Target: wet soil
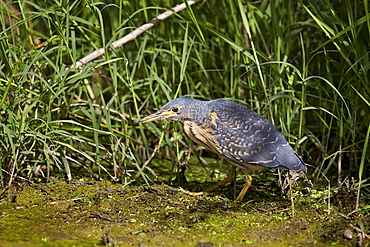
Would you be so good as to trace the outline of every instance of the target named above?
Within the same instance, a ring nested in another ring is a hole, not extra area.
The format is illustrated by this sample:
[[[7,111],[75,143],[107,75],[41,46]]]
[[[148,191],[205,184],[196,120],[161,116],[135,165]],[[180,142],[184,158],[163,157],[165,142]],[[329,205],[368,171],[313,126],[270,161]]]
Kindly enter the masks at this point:
[[[309,192],[304,189],[297,189],[291,197],[282,197],[277,190],[271,188],[271,184],[258,183],[252,186],[243,202],[237,205],[233,203],[232,185],[225,186],[218,195],[193,197],[180,192],[178,187],[161,184],[149,186],[124,186],[118,183],[82,179],[70,182],[61,181],[28,185],[18,184],[2,191],[0,205],[0,246],[198,246],[337,246],[369,246],[369,217],[361,211],[353,212],[353,198],[351,193],[339,193],[338,191],[318,190],[313,189]],[[186,189],[196,188],[199,184],[186,183]],[[366,200],[360,203],[366,206]]]

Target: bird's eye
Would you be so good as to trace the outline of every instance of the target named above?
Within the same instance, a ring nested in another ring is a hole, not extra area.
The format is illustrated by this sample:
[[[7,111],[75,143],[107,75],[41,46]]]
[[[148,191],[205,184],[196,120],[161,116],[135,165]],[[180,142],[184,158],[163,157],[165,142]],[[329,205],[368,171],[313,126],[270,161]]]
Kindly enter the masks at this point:
[[[172,107],[172,111],[176,113],[176,111],[177,113],[179,109],[177,108],[179,107],[174,107],[173,109]]]

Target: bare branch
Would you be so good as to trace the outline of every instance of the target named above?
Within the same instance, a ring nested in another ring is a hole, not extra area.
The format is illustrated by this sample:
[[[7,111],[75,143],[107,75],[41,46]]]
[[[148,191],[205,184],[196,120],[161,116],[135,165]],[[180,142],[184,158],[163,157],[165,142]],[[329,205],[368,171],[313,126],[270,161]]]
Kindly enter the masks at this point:
[[[143,25],[126,35],[122,38],[112,43],[112,47],[116,48],[119,47],[128,42],[135,39],[138,36],[161,21],[178,12],[186,8],[186,3],[182,3],[167,11],[152,19],[150,22]],[[97,58],[105,53],[105,48],[101,48],[96,50],[88,55],[77,61],[75,66],[71,66],[71,68],[78,68],[87,63]],[[189,6],[190,6],[202,0],[188,0],[188,2]]]

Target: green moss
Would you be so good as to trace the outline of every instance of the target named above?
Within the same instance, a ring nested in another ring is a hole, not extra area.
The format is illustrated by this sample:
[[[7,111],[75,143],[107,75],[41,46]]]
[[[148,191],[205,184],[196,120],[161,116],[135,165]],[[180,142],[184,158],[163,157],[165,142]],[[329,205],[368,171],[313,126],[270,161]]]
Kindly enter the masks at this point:
[[[94,244],[111,244],[121,246],[136,246],[140,244],[151,246],[161,245],[170,246],[194,246],[200,242],[211,242],[218,246],[230,245],[235,246],[259,246],[262,240],[265,246],[311,245],[322,246],[334,244],[340,246],[355,244],[358,239],[344,240],[342,232],[349,227],[349,223],[356,225],[355,218],[348,220],[337,214],[337,206],[332,206],[331,214],[328,213],[326,200],[322,196],[326,194],[321,192],[305,196],[297,193],[295,200],[295,209],[293,214],[290,201],[252,188],[247,197],[254,197],[254,199],[237,206],[220,196],[209,196],[191,197],[180,192],[175,188],[165,185],[155,185],[151,187],[128,187],[104,181],[100,182],[90,181],[68,183],[62,181],[52,184],[36,184],[32,186],[19,186],[11,188],[3,194],[0,207],[1,217],[0,245],[13,246],[17,245],[38,246],[90,246]]]

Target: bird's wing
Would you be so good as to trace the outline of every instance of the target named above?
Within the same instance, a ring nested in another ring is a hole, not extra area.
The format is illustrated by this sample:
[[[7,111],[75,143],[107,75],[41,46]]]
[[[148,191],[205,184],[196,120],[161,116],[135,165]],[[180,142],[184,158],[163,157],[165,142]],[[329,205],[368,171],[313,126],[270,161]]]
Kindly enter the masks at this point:
[[[256,113],[245,107],[240,109],[228,108],[217,111],[217,125],[215,128],[215,134],[217,142],[217,146],[220,150],[221,154],[230,161],[241,166],[249,164],[280,169],[305,170],[306,168],[302,161],[279,131],[268,121]]]

